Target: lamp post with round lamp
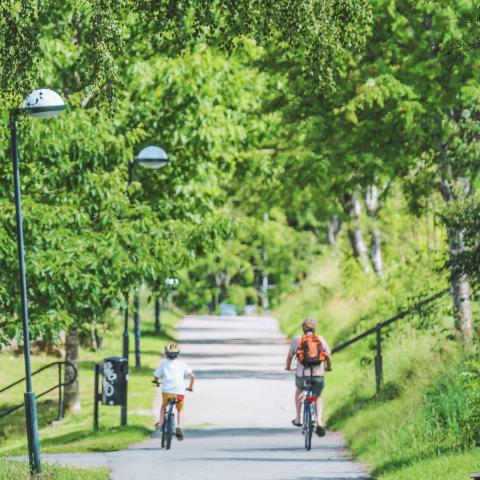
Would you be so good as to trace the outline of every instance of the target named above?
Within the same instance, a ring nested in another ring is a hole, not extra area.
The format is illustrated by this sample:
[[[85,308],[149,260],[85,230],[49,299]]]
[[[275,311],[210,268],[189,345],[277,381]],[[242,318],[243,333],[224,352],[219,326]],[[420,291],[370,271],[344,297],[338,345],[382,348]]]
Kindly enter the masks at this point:
[[[161,313],[161,309],[160,296],[156,296],[154,309],[155,311],[155,333],[160,335],[161,331],[161,323],[160,319]],[[164,283],[166,287],[167,292],[163,300],[167,303],[172,292],[175,287],[179,285],[179,280],[175,278],[166,278]]]
[[[57,115],[66,108],[62,98],[54,91],[46,89],[32,91],[25,100],[23,108],[10,110],[11,155],[12,159],[16,216],[16,227],[21,299],[21,315],[23,335],[26,390],[24,395],[29,461],[31,470],[35,473],[39,473],[41,469],[36,398],[33,391],[30,358],[30,342],[28,308],[25,260],[20,180],[19,159],[17,141],[17,118],[22,115],[29,115],[36,118],[50,118]]]
[[[138,165],[150,169],[158,169],[168,165],[168,155],[162,148],[155,146],[149,146],[142,149],[132,162],[129,163],[128,170],[128,185],[130,186],[133,180],[133,174],[134,168]],[[134,293],[134,324],[135,346],[135,368],[139,369],[141,366],[140,335],[141,337],[139,310],[139,294],[137,290]],[[129,346],[129,339],[128,324],[129,320],[128,311],[128,294],[126,300],[127,305],[124,317],[123,350],[123,357],[127,359],[127,370],[128,368]],[[127,405],[122,406],[121,417],[121,425],[127,425]]]

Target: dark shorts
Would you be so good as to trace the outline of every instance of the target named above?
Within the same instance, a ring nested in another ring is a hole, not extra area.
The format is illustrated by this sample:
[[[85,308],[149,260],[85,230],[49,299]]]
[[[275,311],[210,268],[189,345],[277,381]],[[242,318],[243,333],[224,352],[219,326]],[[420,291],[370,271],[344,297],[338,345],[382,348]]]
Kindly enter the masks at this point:
[[[308,376],[300,377],[295,375],[295,383],[297,388],[301,390],[308,388],[308,382],[312,381],[312,391],[318,396],[320,396],[323,390],[325,384],[323,376],[314,376],[312,377]]]

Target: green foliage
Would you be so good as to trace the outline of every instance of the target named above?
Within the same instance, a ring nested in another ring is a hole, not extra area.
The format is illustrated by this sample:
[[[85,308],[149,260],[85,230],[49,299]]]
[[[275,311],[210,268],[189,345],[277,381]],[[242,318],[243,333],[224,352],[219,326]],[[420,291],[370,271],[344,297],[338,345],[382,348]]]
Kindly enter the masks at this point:
[[[475,297],[478,297],[478,287],[480,284],[480,258],[478,250],[478,234],[480,227],[480,204],[478,192],[463,201],[457,202],[449,208],[445,210],[444,217],[447,224],[454,230],[462,233],[462,239],[464,242],[464,249],[460,251],[451,259],[450,264],[457,275],[465,274],[474,281],[475,293]]]
[[[235,237],[221,246],[218,252],[199,259],[190,267],[182,275],[176,298],[178,304],[190,311],[209,309],[214,312],[221,302],[234,303],[241,312],[246,304],[258,304],[263,273],[266,272],[273,287],[268,294],[270,302],[274,305],[283,292],[290,290],[293,284],[303,278],[315,249],[315,237],[311,233],[297,231],[286,224],[286,218],[279,212],[272,211],[268,221],[256,218],[238,218]],[[197,289],[192,289],[190,285],[196,285]]]
[[[0,11],[0,90],[10,104],[23,94],[33,78],[51,69],[49,64],[58,61],[58,66],[73,75],[65,82],[76,91],[83,91],[87,98],[100,93],[102,101],[112,102],[115,98],[121,85],[127,84],[123,75],[131,60],[136,57],[148,58],[154,53],[162,52],[174,57],[197,41],[213,44],[230,51],[246,37],[252,37],[262,44],[279,44],[291,55],[300,47],[309,72],[321,86],[332,85],[335,67],[331,60],[353,48],[358,48],[364,41],[366,28],[371,19],[369,3],[364,0],[345,0],[331,2],[279,0],[273,4],[268,1],[213,1],[200,0],[178,1],[124,0],[86,0],[79,2],[67,0],[59,10],[57,3],[34,0],[10,0],[3,2]],[[44,47],[48,40],[54,40],[58,48],[45,51]],[[60,48],[59,42],[70,45],[69,49]],[[56,59],[49,59],[45,54],[55,54]]]
[[[94,433],[92,426],[94,377],[93,366],[105,358],[121,351],[123,324],[123,312],[111,312],[101,347],[96,350],[80,346],[79,376],[80,374],[79,391],[82,408],[76,415],[67,415],[62,422],[52,424],[57,418],[57,392],[55,391],[40,399],[38,407],[41,453],[93,452],[122,450],[149,437],[152,432],[152,417],[144,412],[151,412],[153,401],[157,392],[151,383],[151,373],[156,368],[165,343],[175,337],[176,325],[183,314],[166,302],[162,307],[161,320],[162,330],[160,334],[154,333],[154,307],[152,303],[147,304],[148,292],[141,291],[140,313],[142,329],[142,370],[131,369],[129,376],[129,418],[127,427],[119,427],[119,412],[117,408],[101,408],[99,431]],[[0,458],[25,455],[27,448],[27,440],[25,436],[25,416],[23,409],[0,420]],[[2,386],[12,383],[24,375],[23,363],[18,356],[7,350],[0,353],[0,376],[2,380]],[[33,378],[36,393],[46,390],[58,382],[58,369],[47,369]],[[1,394],[0,409],[23,402],[23,385],[21,384]],[[59,359],[51,354],[32,355],[32,369],[34,370]],[[130,359],[133,355],[133,342],[130,341]],[[0,468],[0,477],[3,472]]]
[[[32,331],[32,337],[57,338],[58,332],[73,324],[102,323],[108,309],[122,305],[124,295],[145,280],[155,292],[165,295],[164,280],[196,258],[216,249],[232,230],[231,220],[223,211],[223,206],[236,175],[239,155],[250,163],[248,168],[241,167],[244,174],[262,160],[255,157],[255,148],[275,120],[275,116],[261,117],[259,94],[265,87],[265,78],[254,68],[247,68],[239,57],[228,58],[201,45],[181,57],[171,60],[158,56],[146,61],[139,59],[129,70],[129,89],[122,93],[122,102],[113,122],[97,105],[82,109],[82,96],[76,93],[69,99],[73,109],[49,122],[35,122],[25,118],[19,126],[24,198],[24,221]],[[1,320],[0,342],[6,343],[10,339],[20,340],[21,334],[16,315],[18,305],[14,213],[9,196],[11,181],[8,162],[4,162],[4,177],[0,184],[2,216],[0,233],[1,273],[0,305],[5,313]],[[127,164],[150,138],[161,138],[172,163],[161,172],[143,172],[135,167],[133,184],[127,189]]]
[[[325,402],[329,426],[344,432],[354,453],[371,467],[373,475],[380,479],[405,479],[410,473],[417,478],[434,478],[429,471],[444,472],[447,478],[460,479],[476,469],[472,467],[478,459],[478,414],[479,404],[478,361],[467,356],[455,341],[452,313],[446,297],[429,308],[401,320],[382,332],[384,386],[380,396],[376,398],[374,369],[375,341],[374,335],[333,356],[333,372],[326,377]],[[274,313],[280,318],[282,329],[291,336],[299,333],[301,321],[306,317],[317,318],[318,330],[333,347],[413,304],[433,291],[441,290],[447,281],[444,272],[437,268],[442,262],[443,252],[431,250],[424,217],[417,219],[408,213],[408,207],[397,192],[386,204],[380,224],[388,236],[385,258],[390,267],[382,280],[366,276],[355,263],[345,259],[349,254],[343,238],[337,251],[327,251],[311,269],[307,278],[295,291],[283,296]]]

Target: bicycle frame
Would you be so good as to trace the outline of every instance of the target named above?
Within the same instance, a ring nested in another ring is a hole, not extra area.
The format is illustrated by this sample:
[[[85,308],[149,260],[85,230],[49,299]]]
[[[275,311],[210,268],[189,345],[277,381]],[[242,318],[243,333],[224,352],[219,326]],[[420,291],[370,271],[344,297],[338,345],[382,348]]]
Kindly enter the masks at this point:
[[[171,400],[170,398],[165,414],[165,418],[164,423],[162,427],[162,431],[165,431],[168,419],[172,416],[175,417],[174,408],[175,404],[178,403],[178,400],[172,398]]]
[[[171,446],[171,442],[174,435],[175,425],[175,419],[174,406],[180,401],[175,398],[171,398],[168,402],[168,404],[166,408],[164,421],[162,427],[162,435],[161,446],[163,449],[165,446],[168,451]]]
[[[311,450],[311,440],[314,426],[317,420],[316,417],[316,403],[318,396],[314,393],[312,388],[313,382],[313,371],[310,367],[310,380],[305,381],[304,391],[303,412],[303,421],[302,432],[305,436],[305,446],[306,450]]]

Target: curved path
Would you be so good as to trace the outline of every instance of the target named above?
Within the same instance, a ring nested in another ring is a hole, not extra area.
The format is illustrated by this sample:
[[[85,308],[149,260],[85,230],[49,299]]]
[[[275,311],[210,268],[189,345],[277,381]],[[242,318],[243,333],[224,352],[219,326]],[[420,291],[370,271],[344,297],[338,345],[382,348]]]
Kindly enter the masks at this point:
[[[160,441],[157,435],[124,451],[107,453],[45,455],[45,461],[67,463],[85,466],[105,466],[111,468],[113,480],[155,480],[159,478],[199,480],[337,480],[350,479],[365,480],[369,477],[366,468],[352,461],[340,434],[330,433],[324,438],[314,437],[311,452],[304,451],[302,433],[289,425],[293,416],[293,374],[283,371],[289,341],[280,333],[276,320],[270,317],[208,317],[188,316],[181,321],[179,332],[183,358],[194,370],[197,376],[195,391],[187,396],[185,442],[173,442],[171,451],[160,451]]]

